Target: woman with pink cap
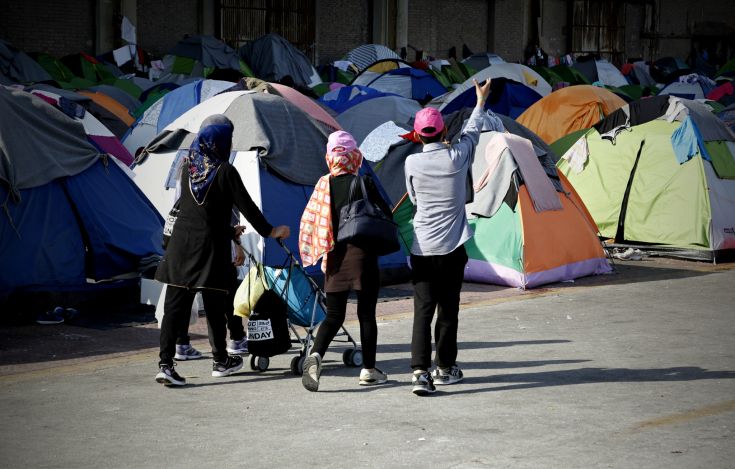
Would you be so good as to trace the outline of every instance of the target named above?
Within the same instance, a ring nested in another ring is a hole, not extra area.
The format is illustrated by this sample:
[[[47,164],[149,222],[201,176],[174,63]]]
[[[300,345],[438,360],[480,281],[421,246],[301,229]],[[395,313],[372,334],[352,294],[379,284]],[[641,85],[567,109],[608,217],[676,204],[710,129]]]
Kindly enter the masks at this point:
[[[299,248],[303,266],[314,265],[321,259],[321,267],[325,275],[324,289],[326,294],[327,314],[318,331],[311,353],[305,360],[301,384],[311,392],[318,390],[322,358],[330,343],[344,323],[348,296],[351,289],[357,292],[358,304],[357,308],[364,364],[359,377],[359,385],[375,385],[387,382],[387,375],[375,367],[377,337],[376,308],[379,286],[378,256],[348,242],[337,242],[339,213],[342,207],[348,204],[352,182],[357,177],[363,158],[352,135],[344,131],[336,131],[329,136],[326,157],[329,173],[319,179],[303,214],[300,222]],[[391,211],[370,177],[364,177],[367,198],[390,216]],[[352,197],[358,200],[363,197],[358,193]]]

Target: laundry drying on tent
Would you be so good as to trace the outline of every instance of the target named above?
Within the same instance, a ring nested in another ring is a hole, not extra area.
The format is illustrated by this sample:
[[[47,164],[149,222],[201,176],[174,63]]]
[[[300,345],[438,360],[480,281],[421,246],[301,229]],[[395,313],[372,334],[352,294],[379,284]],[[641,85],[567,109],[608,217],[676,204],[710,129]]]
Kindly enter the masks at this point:
[[[735,135],[701,103],[670,96],[659,96],[631,103],[613,113],[583,135],[558,162],[559,170],[565,174],[586,204],[602,235],[620,244],[634,244],[643,249],[696,259],[713,260],[735,248]]]

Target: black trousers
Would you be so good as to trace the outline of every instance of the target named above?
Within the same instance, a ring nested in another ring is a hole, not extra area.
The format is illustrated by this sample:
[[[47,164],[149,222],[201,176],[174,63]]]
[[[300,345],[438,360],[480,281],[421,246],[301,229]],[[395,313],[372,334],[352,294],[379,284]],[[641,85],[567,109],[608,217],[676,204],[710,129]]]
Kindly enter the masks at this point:
[[[414,290],[414,315],[411,350],[411,367],[415,370],[429,370],[431,363],[432,344],[431,325],[436,310],[437,316],[434,333],[436,345],[436,362],[439,367],[447,368],[456,364],[458,319],[459,304],[465,266],[468,258],[463,245],[448,254],[435,256],[411,256],[411,262]]]
[[[234,308],[228,308],[227,313],[227,328],[229,331],[231,340],[236,341],[242,340],[245,336],[245,331],[242,318],[234,314]],[[178,345],[190,344],[190,337],[188,333],[189,322],[186,326],[179,334],[175,343]],[[238,285],[236,284],[234,288],[230,290],[228,301],[230,305],[234,303],[234,298]]]
[[[377,282],[369,288],[357,291],[358,302],[357,313],[360,326],[360,334],[363,357],[363,368],[375,368],[377,340],[376,306],[379,288]],[[344,322],[349,291],[344,291],[333,293],[326,293],[327,310],[325,319],[319,327],[311,352],[319,353],[323,358],[329,345],[339,331]]]
[[[164,315],[161,323],[160,340],[159,364],[165,364],[172,365],[175,352],[176,340],[183,334],[187,334],[192,303],[197,291],[190,289],[168,285],[164,305]],[[224,362],[228,356],[226,349],[226,329],[228,306],[229,300],[229,310],[232,310],[232,303],[227,292],[215,290],[201,290],[207,318],[209,340],[214,360],[220,362]]]

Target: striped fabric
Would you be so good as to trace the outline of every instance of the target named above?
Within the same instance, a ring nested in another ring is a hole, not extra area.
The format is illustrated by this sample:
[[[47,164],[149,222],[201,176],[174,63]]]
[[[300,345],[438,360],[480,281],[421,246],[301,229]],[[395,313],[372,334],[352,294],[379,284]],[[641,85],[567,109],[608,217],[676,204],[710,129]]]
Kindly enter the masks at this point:
[[[344,59],[351,62],[361,71],[377,61],[385,59],[400,59],[400,56],[392,50],[385,46],[377,44],[366,44],[356,48],[347,53]]]

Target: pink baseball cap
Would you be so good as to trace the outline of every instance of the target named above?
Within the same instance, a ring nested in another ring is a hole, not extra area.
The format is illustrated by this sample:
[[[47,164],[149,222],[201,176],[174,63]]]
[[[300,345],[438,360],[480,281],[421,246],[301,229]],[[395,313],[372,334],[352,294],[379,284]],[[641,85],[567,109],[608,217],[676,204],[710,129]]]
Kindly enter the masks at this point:
[[[414,131],[418,134],[425,137],[431,137],[436,135],[444,129],[444,122],[441,114],[436,108],[427,107],[417,112],[414,121]],[[433,131],[426,131],[427,128],[433,128]]]
[[[334,153],[334,150],[342,146],[343,150],[338,150],[337,153],[346,153],[355,150],[357,146],[355,139],[349,132],[339,130],[329,135],[327,145],[327,153]]]

